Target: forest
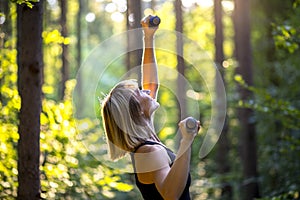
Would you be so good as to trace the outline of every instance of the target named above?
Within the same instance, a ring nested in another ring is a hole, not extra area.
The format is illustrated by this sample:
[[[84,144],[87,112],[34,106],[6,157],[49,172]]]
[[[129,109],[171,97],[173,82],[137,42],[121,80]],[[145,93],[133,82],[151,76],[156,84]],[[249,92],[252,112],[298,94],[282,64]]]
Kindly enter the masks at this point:
[[[161,105],[155,115],[155,129],[161,141],[175,151],[178,146],[178,121],[187,116],[193,116],[201,121],[201,129],[192,146],[191,171],[192,180],[190,190],[191,198],[195,200],[217,199],[228,200],[300,200],[300,0],[86,0],[0,0],[0,199],[119,199],[143,199],[135,183],[132,166],[129,156],[115,162],[109,161],[101,114],[101,102],[115,84],[124,79],[140,79],[140,66],[142,58],[142,33],[140,21],[144,16],[155,15],[161,19],[155,42],[160,84],[158,99]]]

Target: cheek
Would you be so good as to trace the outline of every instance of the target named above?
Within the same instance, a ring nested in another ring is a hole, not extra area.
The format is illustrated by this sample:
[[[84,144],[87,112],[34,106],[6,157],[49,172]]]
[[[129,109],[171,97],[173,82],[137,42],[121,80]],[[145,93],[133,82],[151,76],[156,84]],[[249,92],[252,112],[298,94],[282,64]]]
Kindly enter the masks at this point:
[[[151,106],[151,102],[150,101],[146,99],[142,99],[140,102],[140,106],[142,111],[145,112],[147,112]]]
[[[145,111],[149,110],[152,106],[152,102],[148,100],[144,102],[143,107]]]

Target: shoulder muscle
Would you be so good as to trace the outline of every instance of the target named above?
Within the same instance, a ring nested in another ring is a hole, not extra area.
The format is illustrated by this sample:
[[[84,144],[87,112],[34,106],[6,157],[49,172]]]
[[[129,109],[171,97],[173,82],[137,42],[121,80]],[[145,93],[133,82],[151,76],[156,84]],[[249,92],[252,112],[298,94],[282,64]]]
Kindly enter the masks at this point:
[[[135,160],[135,164],[136,172],[139,173],[147,173],[156,171],[164,168],[169,167],[170,161],[170,159],[164,147],[163,147],[159,145],[145,145],[141,147],[140,147],[134,156]]]

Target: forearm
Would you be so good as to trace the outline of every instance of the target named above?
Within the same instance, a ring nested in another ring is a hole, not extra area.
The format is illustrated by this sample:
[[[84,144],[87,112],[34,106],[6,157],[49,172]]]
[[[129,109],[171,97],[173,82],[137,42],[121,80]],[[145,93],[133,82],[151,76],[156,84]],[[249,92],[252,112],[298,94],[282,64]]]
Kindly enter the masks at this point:
[[[142,81],[143,89],[150,90],[151,92],[151,96],[156,99],[156,96],[158,88],[158,79],[157,64],[155,54],[154,40],[154,36],[144,36],[144,47],[143,51],[142,70]]]
[[[163,183],[161,189],[162,193],[164,196],[164,198],[171,199],[178,199],[181,195],[183,192],[187,182],[189,175],[190,168],[191,152],[191,147],[195,137],[200,129],[200,123],[198,120],[198,129],[197,129],[192,132],[188,132],[186,129],[186,123],[189,118],[187,118],[179,122],[179,128],[181,132],[182,137],[176,158],[172,166],[162,182]]]

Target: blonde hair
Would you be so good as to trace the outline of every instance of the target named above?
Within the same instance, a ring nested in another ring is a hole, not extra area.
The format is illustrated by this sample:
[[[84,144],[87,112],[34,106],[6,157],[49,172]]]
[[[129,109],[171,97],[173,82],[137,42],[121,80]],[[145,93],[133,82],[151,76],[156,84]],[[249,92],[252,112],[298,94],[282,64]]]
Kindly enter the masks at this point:
[[[153,127],[148,124],[143,122],[143,118],[141,116],[141,108],[137,99],[135,95],[138,88],[138,83],[134,80],[125,80],[117,84],[110,92],[107,96],[102,103],[102,114],[103,124],[105,131],[108,147],[108,152],[112,160],[118,159],[124,156],[128,152],[133,152],[136,147],[140,144],[148,139],[155,137]]]

